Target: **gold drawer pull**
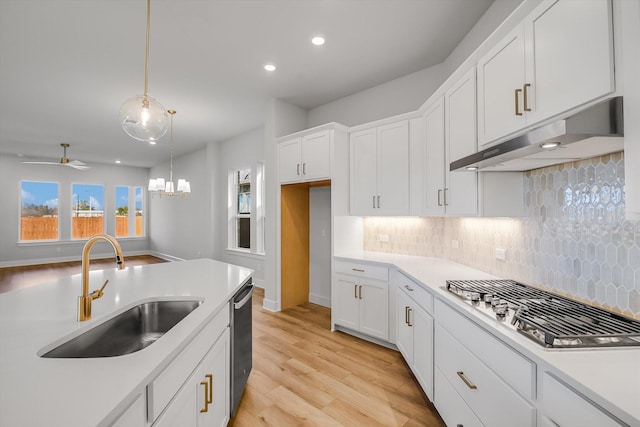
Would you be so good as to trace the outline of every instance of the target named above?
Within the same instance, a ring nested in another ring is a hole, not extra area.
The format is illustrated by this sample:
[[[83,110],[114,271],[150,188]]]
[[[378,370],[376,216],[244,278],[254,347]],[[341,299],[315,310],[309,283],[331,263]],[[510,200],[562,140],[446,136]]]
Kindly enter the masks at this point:
[[[352,271],[364,273],[366,271],[363,269],[352,268]]]
[[[470,381],[465,375],[463,371],[457,371],[457,374],[461,379],[469,388],[474,390],[477,389],[477,386]]]
[[[404,286],[408,291],[412,291],[415,290],[408,285],[404,285]]]
[[[210,404],[214,403],[213,402],[213,376],[212,374],[208,374],[204,376],[209,379],[209,385],[207,401]]]
[[[209,402],[208,398],[209,392],[209,383],[206,381],[201,381],[200,384],[205,386],[205,394],[204,392],[205,397],[204,408],[200,409],[201,414],[202,413],[204,413],[208,412],[208,408]]]
[[[522,91],[522,89],[515,89],[515,115],[518,116],[522,116],[522,112],[520,112],[519,107],[519,95]]]
[[[412,309],[408,307],[407,320],[408,320],[407,325],[410,327],[414,326],[413,325],[411,322],[411,315]]]

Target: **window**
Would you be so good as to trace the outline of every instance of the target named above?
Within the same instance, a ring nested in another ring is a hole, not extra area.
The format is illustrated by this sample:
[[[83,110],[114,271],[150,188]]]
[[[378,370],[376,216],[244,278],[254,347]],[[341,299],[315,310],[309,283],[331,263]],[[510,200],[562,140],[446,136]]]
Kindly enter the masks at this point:
[[[104,188],[102,185],[82,184],[72,184],[72,204],[71,208],[72,230],[72,239],[78,239],[87,238],[97,234],[104,233]]]
[[[251,233],[251,169],[244,169],[235,172],[234,176],[236,192],[236,214],[235,218],[236,226],[235,248],[250,249]]]
[[[143,236],[143,194],[142,187],[115,186],[116,198],[115,223],[115,237]],[[134,210],[130,210],[128,206],[135,206]]]
[[[21,208],[20,241],[56,240],[59,239],[58,203],[58,183],[44,182],[21,181]]]
[[[228,249],[257,254],[264,254],[264,162],[258,162],[254,168],[230,170],[228,177]]]

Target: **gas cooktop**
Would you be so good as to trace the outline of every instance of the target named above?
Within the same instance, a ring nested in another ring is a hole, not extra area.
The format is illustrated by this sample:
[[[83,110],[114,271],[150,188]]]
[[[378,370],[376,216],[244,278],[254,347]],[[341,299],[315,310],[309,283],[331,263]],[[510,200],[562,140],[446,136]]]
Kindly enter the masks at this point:
[[[608,311],[553,294],[549,292],[510,280],[447,280],[446,289],[458,296],[477,309],[514,328],[522,334],[547,348],[582,348],[640,346],[640,322]]]

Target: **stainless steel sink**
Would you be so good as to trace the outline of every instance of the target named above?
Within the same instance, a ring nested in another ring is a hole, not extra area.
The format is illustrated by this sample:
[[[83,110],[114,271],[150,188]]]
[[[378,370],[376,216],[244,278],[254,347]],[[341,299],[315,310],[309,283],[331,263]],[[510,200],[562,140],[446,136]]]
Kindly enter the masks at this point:
[[[203,300],[189,300],[185,301],[158,301],[143,303],[134,307],[64,343],[41,356],[47,358],[94,358],[120,356],[138,351],[152,344],[184,318],[202,304]]]

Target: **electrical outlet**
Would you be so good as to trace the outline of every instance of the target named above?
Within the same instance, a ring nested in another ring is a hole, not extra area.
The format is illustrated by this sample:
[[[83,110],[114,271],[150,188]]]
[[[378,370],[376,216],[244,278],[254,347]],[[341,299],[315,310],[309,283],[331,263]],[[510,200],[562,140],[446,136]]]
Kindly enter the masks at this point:
[[[456,239],[452,240],[451,241],[451,246],[453,249],[457,249],[459,248],[459,244],[458,240],[454,240]]]
[[[506,259],[506,249],[502,248],[495,248],[495,258],[498,260],[505,261]]]
[[[388,242],[389,240],[389,235],[387,234],[380,234],[378,237],[380,242]]]

